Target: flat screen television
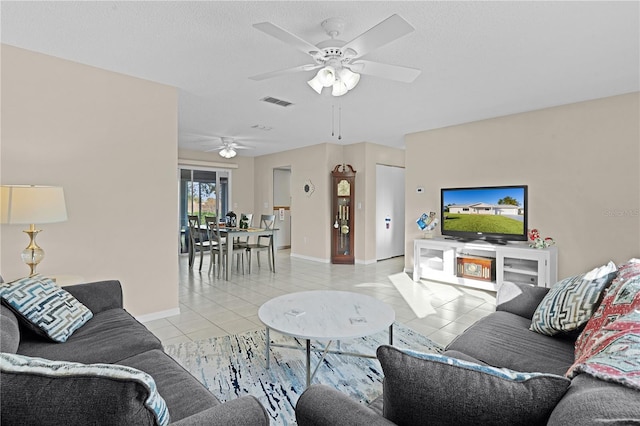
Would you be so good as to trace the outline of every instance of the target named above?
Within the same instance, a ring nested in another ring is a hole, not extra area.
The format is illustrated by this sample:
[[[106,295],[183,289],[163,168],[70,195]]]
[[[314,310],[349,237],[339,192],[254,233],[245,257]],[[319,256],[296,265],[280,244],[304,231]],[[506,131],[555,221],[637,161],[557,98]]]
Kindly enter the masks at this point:
[[[528,240],[527,229],[528,186],[524,185],[476,187],[456,188],[441,188],[441,234],[446,237],[467,240],[485,240],[495,243],[505,243],[509,241],[524,241]]]

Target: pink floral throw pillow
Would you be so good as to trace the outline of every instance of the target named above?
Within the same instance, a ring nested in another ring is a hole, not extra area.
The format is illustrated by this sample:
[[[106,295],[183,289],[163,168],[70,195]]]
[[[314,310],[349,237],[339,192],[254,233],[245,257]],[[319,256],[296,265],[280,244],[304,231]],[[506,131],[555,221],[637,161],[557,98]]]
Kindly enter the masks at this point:
[[[632,259],[618,268],[618,275],[610,286],[597,310],[590,319],[575,343],[575,360],[581,359],[583,354],[594,342],[595,334],[606,326],[624,315],[631,312],[635,309],[640,310],[640,259]]]

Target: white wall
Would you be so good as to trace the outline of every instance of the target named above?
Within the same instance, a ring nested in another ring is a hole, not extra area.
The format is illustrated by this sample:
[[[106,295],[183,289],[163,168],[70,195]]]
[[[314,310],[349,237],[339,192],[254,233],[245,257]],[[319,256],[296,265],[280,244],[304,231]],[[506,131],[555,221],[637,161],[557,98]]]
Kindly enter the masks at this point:
[[[41,225],[38,241],[47,254],[37,271],[47,275],[76,275],[86,280],[119,279],[123,284],[125,307],[135,316],[178,310],[177,233],[177,91],[173,88],[2,44],[2,112],[0,178],[3,184],[43,184],[64,186],[69,220],[61,223]],[[20,253],[28,243],[23,225],[1,225],[0,273],[7,279],[27,275],[28,267],[20,260]]]
[[[405,266],[411,270],[413,239],[420,237],[421,231],[411,222],[425,210],[439,211],[439,188],[486,185],[525,184],[529,186],[529,228],[538,228],[543,236],[552,236],[557,242],[559,257],[559,277],[565,277],[585,271],[610,260],[620,263],[632,257],[640,257],[640,120],[639,93],[623,95],[567,105],[412,134],[406,136],[406,249]],[[424,194],[416,194],[415,188],[421,186],[425,188]]]

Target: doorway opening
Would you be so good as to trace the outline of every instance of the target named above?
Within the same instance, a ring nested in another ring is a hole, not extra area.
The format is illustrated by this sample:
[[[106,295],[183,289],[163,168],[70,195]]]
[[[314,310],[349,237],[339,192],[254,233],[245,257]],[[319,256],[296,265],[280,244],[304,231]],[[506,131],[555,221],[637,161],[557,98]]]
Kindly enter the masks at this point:
[[[278,249],[286,249],[291,247],[291,223],[292,219],[291,214],[291,166],[283,166],[273,169],[273,210],[276,217],[275,227],[280,230],[276,233],[275,247]]]

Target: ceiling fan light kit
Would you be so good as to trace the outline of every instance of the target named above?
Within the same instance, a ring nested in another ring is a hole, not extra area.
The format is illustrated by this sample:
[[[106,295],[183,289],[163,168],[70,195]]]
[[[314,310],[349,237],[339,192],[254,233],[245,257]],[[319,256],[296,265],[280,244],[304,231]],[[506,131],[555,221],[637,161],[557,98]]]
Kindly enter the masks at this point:
[[[223,149],[219,151],[219,155],[227,159],[229,159],[235,157],[237,153],[236,152],[233,148],[234,147],[224,147]]]
[[[346,68],[341,68],[337,71],[333,66],[329,65],[319,70],[315,77],[307,82],[318,94],[321,94],[324,87],[332,87],[332,96],[341,96],[345,94],[356,86],[360,78],[359,74],[353,72]]]

